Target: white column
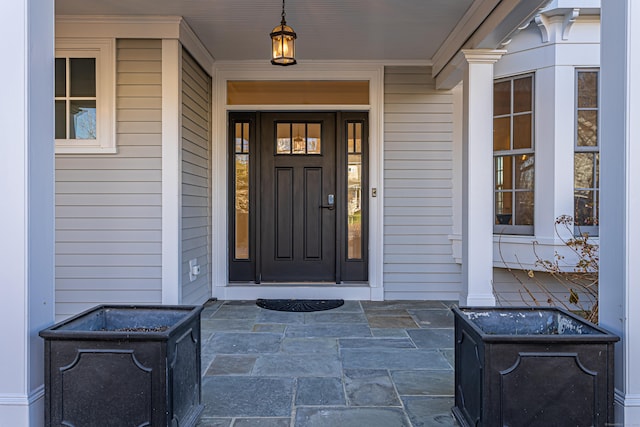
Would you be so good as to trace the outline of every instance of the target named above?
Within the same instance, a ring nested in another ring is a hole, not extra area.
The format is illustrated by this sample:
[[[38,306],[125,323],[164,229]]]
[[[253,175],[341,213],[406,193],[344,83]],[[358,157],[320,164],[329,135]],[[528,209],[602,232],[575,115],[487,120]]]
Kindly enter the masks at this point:
[[[182,206],[182,164],[182,135],[181,131],[182,115],[182,98],[181,94],[182,86],[182,47],[178,40],[165,38],[162,42],[162,304],[180,304],[182,300],[182,218],[181,214]]]
[[[0,2],[0,14],[3,22],[0,26],[0,57],[5,58],[0,69],[0,80],[3,84],[0,99],[0,127],[2,134],[0,145],[0,333],[3,343],[0,353],[0,424],[4,426],[41,426],[44,422],[44,374],[43,341],[38,335],[39,330],[53,323],[54,317],[54,152],[53,111],[54,3],[47,0],[13,0]]]
[[[494,76],[493,65],[506,51],[476,49],[462,51],[466,60],[463,84],[463,115],[464,119],[463,134],[462,235],[462,258],[463,292],[460,303],[470,306],[491,306],[495,305],[492,283],[493,275],[493,114],[493,84]]]
[[[640,20],[640,3],[636,0],[602,1],[601,18],[601,141],[600,284],[600,324],[622,337],[616,348],[615,389],[616,425],[640,425],[640,327],[640,128],[637,123],[640,116],[640,86],[637,79],[640,74],[640,28],[637,24]]]

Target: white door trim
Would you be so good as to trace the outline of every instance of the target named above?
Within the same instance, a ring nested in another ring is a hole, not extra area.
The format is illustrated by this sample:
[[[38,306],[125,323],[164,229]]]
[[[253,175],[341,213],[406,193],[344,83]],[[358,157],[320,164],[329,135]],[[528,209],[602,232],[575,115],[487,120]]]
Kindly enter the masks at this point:
[[[353,63],[338,61],[305,61],[289,68],[275,67],[265,62],[216,62],[213,107],[213,137],[212,149],[213,161],[212,194],[213,209],[212,216],[212,296],[221,299],[250,299],[264,297],[267,291],[274,298],[278,292],[274,288],[259,285],[229,286],[228,277],[228,249],[227,216],[228,212],[227,175],[227,114],[229,110],[260,110],[281,111],[290,110],[337,111],[369,111],[369,186],[377,190],[377,197],[369,197],[369,284],[361,287],[345,286],[321,286],[310,288],[297,286],[287,287],[283,285],[278,289],[287,289],[287,298],[301,298],[311,294],[315,297],[338,297],[346,299],[359,299],[382,300],[384,295],[383,282],[383,149],[384,65],[377,63]],[[227,106],[227,80],[369,80],[369,105],[275,105]]]

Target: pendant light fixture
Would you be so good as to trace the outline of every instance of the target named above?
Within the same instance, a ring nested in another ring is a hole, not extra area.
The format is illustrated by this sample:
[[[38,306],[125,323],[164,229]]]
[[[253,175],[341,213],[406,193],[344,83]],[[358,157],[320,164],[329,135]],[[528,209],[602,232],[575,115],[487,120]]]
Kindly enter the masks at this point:
[[[271,64],[276,65],[286,66],[296,64],[297,62],[295,58],[295,40],[297,36],[293,29],[289,26],[287,26],[285,18],[285,0],[283,0],[282,9],[282,15],[281,23],[273,29],[270,35],[272,42],[272,53]]]

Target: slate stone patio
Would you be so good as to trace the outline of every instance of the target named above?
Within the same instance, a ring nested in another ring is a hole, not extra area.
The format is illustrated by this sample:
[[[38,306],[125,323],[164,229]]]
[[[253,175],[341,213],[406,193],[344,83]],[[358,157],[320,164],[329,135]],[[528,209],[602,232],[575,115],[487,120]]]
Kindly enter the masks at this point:
[[[450,412],[453,402],[453,316],[449,308],[454,302],[420,301],[360,302],[347,300],[342,307],[324,312],[294,313],[271,311],[257,307],[254,301],[217,301],[207,305],[202,313],[202,397],[205,408],[198,427],[403,427],[458,426]]]

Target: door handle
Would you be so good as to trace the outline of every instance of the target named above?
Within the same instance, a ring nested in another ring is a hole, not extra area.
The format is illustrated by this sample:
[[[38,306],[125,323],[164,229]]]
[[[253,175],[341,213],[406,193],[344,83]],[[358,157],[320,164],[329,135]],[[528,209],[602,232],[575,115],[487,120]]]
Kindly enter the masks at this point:
[[[335,198],[333,194],[329,194],[327,197],[327,205],[320,205],[320,208],[332,210],[335,208]]]

